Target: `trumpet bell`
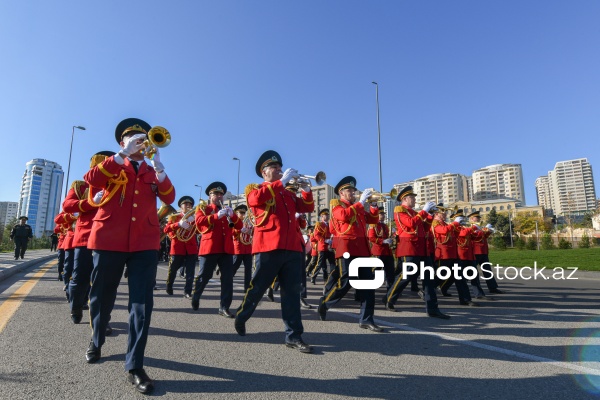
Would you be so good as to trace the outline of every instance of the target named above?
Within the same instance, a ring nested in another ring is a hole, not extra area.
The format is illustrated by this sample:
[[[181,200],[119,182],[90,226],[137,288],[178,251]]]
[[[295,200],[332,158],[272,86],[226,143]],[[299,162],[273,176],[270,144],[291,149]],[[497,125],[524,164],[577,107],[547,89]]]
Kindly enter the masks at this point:
[[[319,171],[316,175],[314,179],[318,186],[325,184],[326,180],[326,173],[323,171]]]
[[[170,144],[171,140],[171,135],[167,129],[161,126],[155,126],[150,129],[148,133],[148,139],[143,142],[145,147],[143,151],[145,157],[149,159],[153,159],[157,151],[157,148],[162,148],[166,147]]]

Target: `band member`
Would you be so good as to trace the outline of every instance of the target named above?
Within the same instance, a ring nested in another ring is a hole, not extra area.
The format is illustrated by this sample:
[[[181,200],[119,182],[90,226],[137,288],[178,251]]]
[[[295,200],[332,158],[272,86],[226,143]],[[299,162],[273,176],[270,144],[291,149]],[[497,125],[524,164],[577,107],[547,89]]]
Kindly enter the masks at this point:
[[[234,249],[233,264],[233,275],[235,276],[242,262],[244,266],[244,292],[248,289],[252,274],[252,243],[253,227],[249,218],[246,218],[246,214],[248,209],[246,205],[242,204],[235,207],[234,211],[239,219],[243,221],[243,227],[239,230],[232,227]]]
[[[319,213],[320,221],[315,224],[313,239],[317,244],[317,248],[318,256],[315,269],[312,274],[311,283],[315,284],[319,271],[322,270],[324,282],[328,281],[329,271],[335,268],[335,254],[331,251],[330,246],[332,242],[332,235],[330,231],[329,224],[330,213],[328,209],[324,208]],[[328,271],[327,264],[329,264],[329,269]]]
[[[238,334],[242,336],[246,334],[246,322],[252,315],[264,293],[277,276],[281,289],[281,302],[282,316],[286,329],[286,346],[305,353],[311,353],[313,348],[302,340],[303,327],[301,318],[300,301],[301,284],[304,265],[304,254],[295,214],[314,211],[313,195],[309,185],[301,185],[301,198],[284,189],[291,179],[300,176],[295,169],[289,168],[284,172],[281,171],[283,164],[281,156],[273,150],[268,150],[260,156],[255,169],[258,176],[264,179],[263,184],[251,184],[246,187],[246,196],[248,204],[255,218],[253,245],[255,272],[241,304],[237,312],[234,326]]]
[[[164,228],[164,232],[169,236],[171,244],[170,250],[171,260],[169,267],[166,285],[166,291],[168,295],[173,295],[173,284],[179,268],[183,266],[185,269],[185,275],[184,297],[191,300],[191,297],[196,261],[198,257],[198,245],[196,235],[195,215],[193,215],[194,199],[190,196],[182,196],[178,202],[181,212],[171,216]]]
[[[469,227],[461,225],[459,234],[457,240],[459,260],[463,269],[469,266],[476,266],[473,241],[480,240],[485,233],[477,228],[479,227],[473,225]],[[471,285],[475,293],[476,298],[481,299],[487,299],[483,290],[477,273],[476,277],[471,280]],[[454,218],[461,217],[461,224],[466,221],[462,210],[460,210],[454,214]]]
[[[314,232],[314,226],[308,226],[306,232],[303,236],[305,243],[305,263],[306,275],[310,276],[316,264],[317,258],[317,252],[316,248],[317,248],[316,244],[312,243],[312,239]]]
[[[58,240],[58,234],[57,232],[53,232],[50,236],[51,242],[51,246],[50,251],[52,252],[57,250]]]
[[[28,243],[33,237],[33,232],[31,226],[26,223],[28,217],[22,215],[19,219],[19,224],[15,225],[12,229],[10,235],[10,239],[14,242],[15,246],[14,259],[18,261],[19,257],[24,260],[24,256],[27,249]]]
[[[391,247],[394,241],[390,234],[389,226],[386,223],[386,216],[384,207],[379,207],[379,221],[375,224],[369,225],[368,232],[368,237],[371,244],[371,254],[383,261],[386,281],[388,291],[394,281],[395,275],[394,271],[395,267],[394,259]],[[384,296],[384,304],[386,302]]]
[[[64,212],[64,210],[56,216],[54,222],[57,224],[61,225],[64,232],[64,239],[59,247],[64,252],[63,265],[62,279],[65,285],[63,289],[65,291],[68,302],[69,300],[69,294],[68,287],[72,276],[74,265],[74,250],[73,243],[75,224],[78,217],[78,213],[73,214]]]
[[[92,249],[94,265],[90,295],[90,315],[93,334],[86,355],[87,363],[94,363],[100,359],[102,346],[105,340],[105,332],[125,265],[128,269],[129,311],[129,330],[125,368],[128,380],[140,392],[145,394],[153,391],[155,385],[143,369],[144,355],[153,306],[153,290],[156,277],[160,232],[156,206],[157,197],[167,205],[175,200],[175,190],[164,170],[158,148],[149,165],[144,161],[144,147],[151,125],[139,119],[130,118],[120,122],[115,131],[115,137],[121,148],[118,154],[109,157],[86,173],[84,180],[92,186],[103,189],[93,197],[93,201],[99,208],[95,217],[87,247]]]
[[[497,281],[493,275],[489,263],[489,255],[488,239],[495,231],[492,225],[488,224],[483,228],[480,227],[481,219],[479,211],[475,211],[467,216],[470,223],[479,229],[484,232],[480,237],[473,240],[474,254],[477,266],[478,268],[480,266],[486,282],[488,289],[490,293],[499,294],[504,293],[498,287]]]
[[[446,209],[439,203],[433,211],[434,217],[431,229],[436,244],[435,257],[436,267],[445,267],[451,269],[456,263],[459,267],[458,272],[462,278],[462,267],[458,258],[457,241],[457,237],[461,230],[460,225],[463,220],[462,216],[455,217],[455,221],[450,224],[446,224]],[[471,295],[465,279],[455,280],[453,273],[443,282],[441,282],[440,287],[443,296],[452,296],[447,292],[453,282],[455,283],[459,298],[459,304],[464,305],[476,306],[480,305],[472,301]]]
[[[394,210],[394,218],[396,225],[399,239],[396,254],[398,261],[394,283],[387,293],[387,301],[386,308],[391,311],[395,310],[394,305],[401,292],[408,284],[412,277],[403,276],[402,271],[403,263],[412,263],[419,266],[421,262],[427,263],[427,249],[424,220],[433,218],[429,213],[435,206],[434,202],[427,202],[421,211],[417,213],[413,208],[416,202],[416,195],[413,191],[412,186],[407,186],[398,193],[397,200],[401,202],[401,206],[396,206]],[[429,316],[444,319],[451,318],[439,311],[435,286],[435,279],[425,272],[423,282],[424,299],[426,303],[426,311]]]
[[[57,252],[57,260],[58,280],[63,282],[63,276],[65,252],[64,253],[63,245],[66,234],[66,228],[64,228],[62,224],[56,224],[54,229],[54,233],[58,235]]]
[[[243,223],[230,207],[223,205],[223,196],[227,190],[226,184],[217,181],[208,185],[205,191],[209,198],[210,204],[200,203],[197,209],[195,219],[197,228],[202,235],[199,252],[200,260],[199,274],[195,278],[192,301],[192,308],[198,311],[201,294],[212,277],[217,265],[220,271],[221,291],[220,307],[217,314],[230,318],[235,318],[229,310],[233,297],[233,259],[234,247],[232,237],[232,228],[242,229]]]
[[[74,181],[63,203],[63,210],[68,213],[78,213],[72,244],[74,251],[74,259],[72,275],[69,284],[68,291],[71,308],[71,319],[76,324],[80,323],[82,318],[82,311],[86,302],[90,286],[90,280],[93,267],[92,251],[87,246],[94,218],[98,209],[89,203],[88,197],[88,192],[92,190],[91,197],[95,196],[100,190],[99,188],[90,188],[89,184],[83,181]],[[109,157],[115,154],[113,151],[104,151],[94,154],[90,161],[90,168],[92,168]]]
[[[372,189],[367,189],[362,193],[357,203],[355,198],[356,186],[356,179],[351,176],[346,176],[334,187],[334,192],[340,196],[340,200],[331,200],[332,219],[329,223],[336,238],[335,253],[337,268],[332,271],[325,286],[324,296],[320,298],[318,312],[321,320],[325,321],[327,311],[343,298],[350,288],[349,277],[349,266],[351,261],[358,257],[371,257],[371,252],[367,232],[367,224],[375,224],[378,220],[378,212],[377,203],[368,204],[368,199],[372,193]],[[376,332],[383,332],[382,328],[374,323],[375,290],[359,289],[357,292],[361,307],[359,323],[360,328],[367,329]],[[372,268],[359,268],[359,279],[373,279],[374,274]]]

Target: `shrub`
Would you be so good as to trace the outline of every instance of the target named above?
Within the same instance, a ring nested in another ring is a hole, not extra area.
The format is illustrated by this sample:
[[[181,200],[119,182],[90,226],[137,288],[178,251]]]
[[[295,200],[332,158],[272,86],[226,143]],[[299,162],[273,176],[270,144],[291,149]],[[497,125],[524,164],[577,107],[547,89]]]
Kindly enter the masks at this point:
[[[537,250],[538,246],[538,244],[536,239],[537,238],[533,236],[529,238],[526,244],[526,249],[529,250]]]
[[[495,249],[502,250],[506,250],[507,247],[504,239],[502,236],[498,235],[499,236],[494,236],[491,243]]]
[[[561,238],[559,242],[559,249],[571,249],[572,247],[572,243],[563,238]]]
[[[542,237],[541,242],[541,246],[543,250],[550,250],[555,249],[555,246],[552,238],[550,234],[549,233],[545,233]]]
[[[585,232],[581,238],[581,240],[578,245],[579,248],[590,248],[591,246],[591,242],[590,238],[587,234],[587,232]]]
[[[520,237],[518,235],[514,241],[514,247],[515,247],[519,250],[524,250],[526,245],[526,242]]]

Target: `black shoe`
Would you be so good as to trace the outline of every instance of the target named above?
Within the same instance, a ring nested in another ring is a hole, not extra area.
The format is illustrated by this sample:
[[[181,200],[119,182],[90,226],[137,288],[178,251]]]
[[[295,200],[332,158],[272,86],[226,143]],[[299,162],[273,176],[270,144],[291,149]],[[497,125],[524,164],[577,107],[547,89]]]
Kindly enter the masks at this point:
[[[443,319],[450,319],[451,317],[447,315],[442,313],[441,311],[437,310],[438,311],[428,312],[428,316],[431,317]]]
[[[387,296],[383,296],[381,300],[384,305],[388,304],[387,303]]]
[[[14,257],[14,260],[18,260],[19,258],[18,257]]]
[[[496,299],[491,298],[493,297],[488,297],[484,295],[480,295],[482,296],[478,296],[475,298],[482,300],[491,301],[495,301]]]
[[[441,293],[443,297],[452,297],[453,295],[451,293],[445,292],[442,291]]]
[[[154,389],[154,383],[148,376],[143,369],[135,369],[129,371],[127,378],[130,383],[134,385],[136,390],[143,394],[147,394],[151,393]]]
[[[109,336],[112,335],[113,331],[110,325],[108,323],[105,330],[105,336]]]
[[[89,306],[87,303],[82,306],[82,310],[89,310]]]
[[[71,314],[71,318],[74,324],[78,324],[81,322],[82,318],[82,312],[80,311],[73,311]]]
[[[322,321],[324,321],[326,320],[326,316],[327,310],[326,306],[324,302],[324,298],[320,298],[319,302],[318,311],[319,316]]]
[[[24,257],[22,256],[19,258],[24,259]]]
[[[314,277],[311,277],[311,282],[312,284],[316,284],[316,276],[312,276]]]
[[[312,305],[308,304],[305,299],[301,298],[300,301],[301,307],[305,309],[312,309]]]
[[[128,278],[128,269],[126,266],[124,269],[123,278]]]
[[[195,311],[199,309],[199,300],[196,300],[192,298],[191,303],[192,309]]]
[[[416,287],[411,287],[411,292],[418,292],[420,290],[418,286]]]
[[[94,363],[98,361],[101,357],[101,350],[95,346],[93,340],[90,343],[88,348],[86,352],[86,359],[87,363]]]
[[[274,302],[273,289],[271,288],[269,288],[267,292],[267,298],[272,302]]]
[[[323,276],[324,283],[327,283],[328,279],[328,274],[324,273]]]
[[[219,309],[218,314],[225,317],[230,318],[235,318],[235,316],[227,309]]]
[[[184,270],[182,267],[179,271],[179,275],[181,278],[185,278],[184,271]]]
[[[497,294],[502,294],[506,293],[504,292],[499,289],[493,289],[489,290],[490,293]]]
[[[241,322],[236,319],[234,325],[234,327],[237,333],[241,336],[245,336],[246,334],[246,330],[245,323]]]
[[[62,275],[59,274],[58,277],[58,281],[63,281],[63,279]]]
[[[286,342],[286,346],[293,349],[297,350],[302,353],[311,353],[313,352],[313,348],[309,345],[305,343],[300,339],[295,341],[290,342]]]
[[[471,301],[460,301],[460,305],[466,305],[474,307],[479,307],[480,305],[481,304]]]
[[[396,312],[397,311],[392,303],[386,303],[385,306],[386,310],[393,312]]]
[[[367,329],[374,332],[383,332],[383,328],[380,327],[374,323],[370,323],[366,324],[359,324],[359,327],[363,329]]]
[[[166,288],[166,293],[169,295],[173,295],[173,289],[169,287]]]
[[[189,299],[193,298],[191,297],[193,296],[189,293],[185,293],[184,296],[184,298]]]

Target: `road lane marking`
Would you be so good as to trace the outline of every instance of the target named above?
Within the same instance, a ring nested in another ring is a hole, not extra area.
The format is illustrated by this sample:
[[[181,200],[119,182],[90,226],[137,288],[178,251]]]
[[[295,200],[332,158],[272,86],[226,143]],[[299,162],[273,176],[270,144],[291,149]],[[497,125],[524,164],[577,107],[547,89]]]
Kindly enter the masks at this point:
[[[2,332],[9,321],[24,300],[39,281],[40,278],[51,268],[57,264],[57,261],[53,261],[43,265],[29,280],[24,283],[0,305],[0,334]]]

